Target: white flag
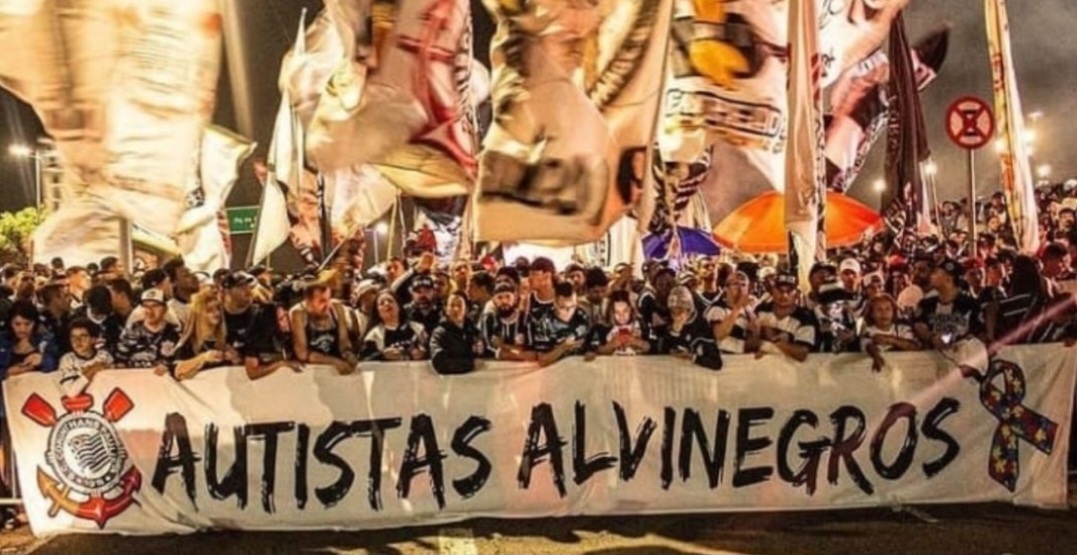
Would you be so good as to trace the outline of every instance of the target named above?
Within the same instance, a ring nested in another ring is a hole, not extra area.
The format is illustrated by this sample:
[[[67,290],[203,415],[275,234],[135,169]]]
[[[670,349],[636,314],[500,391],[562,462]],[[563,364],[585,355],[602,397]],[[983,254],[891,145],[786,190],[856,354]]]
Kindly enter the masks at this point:
[[[1015,237],[1024,252],[1036,252],[1039,246],[1038,227],[1038,214],[1028,148],[1023,139],[1025,131],[1021,104],[1011,51],[1008,19],[1004,0],[985,0],[986,25],[993,77],[993,88],[995,100],[995,115],[1003,150],[998,154],[1001,165],[1001,181]]]
[[[215,126],[209,126],[204,130],[195,169],[187,195],[187,210],[181,218],[176,234],[176,242],[182,252],[186,266],[193,271],[203,271],[211,273],[217,269],[230,267],[231,262],[230,235],[226,225],[222,228],[222,215],[226,201],[238,177],[240,164],[254,151],[255,143],[228,130]]]
[[[295,135],[298,125],[297,119],[292,109],[287,92],[284,90],[275,123],[273,137],[267,158],[268,174],[265,181],[255,234],[250,247],[252,251],[251,262],[258,263],[266,258],[287,241],[291,229],[285,185],[281,183],[281,179],[300,178],[294,173],[296,150]]]
[[[814,2],[793,1],[789,6],[789,39],[788,123],[790,131],[785,156],[785,227],[790,234],[801,286],[806,287],[810,267],[815,260],[825,258],[825,237],[819,237],[821,203],[825,202],[824,142],[821,85],[822,67],[818,51],[818,30]]]

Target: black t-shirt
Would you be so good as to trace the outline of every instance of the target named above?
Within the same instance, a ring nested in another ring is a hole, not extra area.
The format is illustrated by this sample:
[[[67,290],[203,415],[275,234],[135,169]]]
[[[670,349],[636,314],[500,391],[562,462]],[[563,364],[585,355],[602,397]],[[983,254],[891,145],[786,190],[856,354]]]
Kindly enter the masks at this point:
[[[588,336],[590,325],[584,312],[577,307],[571,317],[566,322],[557,318],[552,309],[539,314],[538,318],[529,321],[527,328],[526,344],[530,349],[540,352],[548,352],[561,343],[573,340],[585,341]]]
[[[516,312],[514,317],[507,321],[499,316],[494,309],[483,313],[481,320],[480,332],[487,349],[486,356],[493,357],[497,354],[494,343],[499,343],[503,346],[513,346],[522,347],[526,344],[525,327],[522,322],[523,316]]]
[[[199,349],[195,349],[192,341],[188,341],[181,345],[177,351],[175,357],[175,361],[182,361],[191,359],[206,352],[216,350],[222,350],[225,345],[218,345],[214,338],[208,338]],[[231,364],[228,360],[223,360],[217,363],[209,363],[204,365],[201,369],[207,369],[221,367]]]
[[[279,354],[280,350],[276,346],[277,332],[275,307],[253,304],[247,310],[235,314],[224,311],[224,319],[227,333],[226,338],[226,343],[233,348],[243,357],[258,357],[263,354]]]
[[[940,336],[945,344],[951,344],[968,336],[978,334],[982,330],[980,303],[965,291],[960,291],[955,299],[950,303],[942,303],[936,291],[931,293],[921,300],[917,307],[915,319],[916,323],[926,324],[933,334]]]

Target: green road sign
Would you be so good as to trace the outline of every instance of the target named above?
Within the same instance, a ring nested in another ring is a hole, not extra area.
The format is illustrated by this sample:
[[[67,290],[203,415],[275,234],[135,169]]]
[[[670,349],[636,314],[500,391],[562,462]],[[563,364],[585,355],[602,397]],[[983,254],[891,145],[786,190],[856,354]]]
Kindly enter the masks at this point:
[[[258,206],[245,206],[241,207],[233,207],[227,208],[227,212],[229,228],[231,234],[249,234],[253,233],[257,222]]]

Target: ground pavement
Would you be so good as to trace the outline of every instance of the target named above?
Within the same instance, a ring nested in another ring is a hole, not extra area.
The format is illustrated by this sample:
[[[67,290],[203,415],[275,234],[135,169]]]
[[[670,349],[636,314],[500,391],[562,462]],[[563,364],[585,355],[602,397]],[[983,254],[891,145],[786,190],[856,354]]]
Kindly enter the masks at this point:
[[[67,536],[37,541],[25,528],[0,534],[0,554],[31,553],[38,555],[98,554],[206,555],[210,553],[336,555],[404,555],[432,553],[441,555],[581,553],[590,555],[771,554],[807,555],[840,553],[875,554],[1052,554],[1077,554],[1077,481],[1070,481],[1070,510],[1048,511],[997,504],[929,506],[899,510],[889,509],[785,513],[755,513],[521,520],[480,519],[447,526],[350,533],[317,532],[259,533],[217,533],[139,538],[108,536]]]

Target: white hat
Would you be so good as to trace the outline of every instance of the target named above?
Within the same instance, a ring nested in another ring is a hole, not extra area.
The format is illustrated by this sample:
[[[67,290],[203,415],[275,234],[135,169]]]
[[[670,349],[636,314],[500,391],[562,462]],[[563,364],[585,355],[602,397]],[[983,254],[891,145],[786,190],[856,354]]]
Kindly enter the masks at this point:
[[[140,299],[141,303],[156,302],[161,304],[165,304],[165,297],[163,291],[157,288],[149,288],[142,292]]]
[[[367,293],[375,291],[381,286],[378,281],[371,279],[365,279],[359,282],[358,282],[353,293],[355,298],[361,297]]]
[[[862,273],[861,264],[856,259],[852,258],[846,258],[840,263],[839,268],[839,273],[842,273],[846,271],[852,271],[859,275]]]

